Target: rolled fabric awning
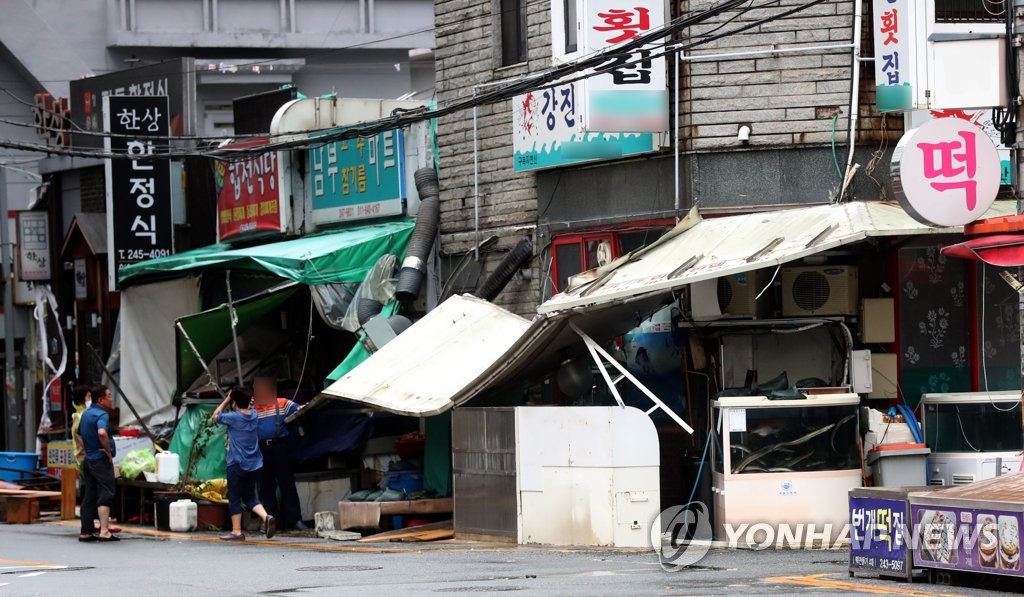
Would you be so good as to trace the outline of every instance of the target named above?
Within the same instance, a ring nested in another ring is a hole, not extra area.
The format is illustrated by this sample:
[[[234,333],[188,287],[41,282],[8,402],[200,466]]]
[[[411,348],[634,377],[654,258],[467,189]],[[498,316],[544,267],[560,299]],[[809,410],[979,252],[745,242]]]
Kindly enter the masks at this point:
[[[995,266],[1012,267],[1024,265],[1024,234],[1001,234],[996,235],[977,237],[964,242],[945,247],[940,250],[942,255],[979,261]]]

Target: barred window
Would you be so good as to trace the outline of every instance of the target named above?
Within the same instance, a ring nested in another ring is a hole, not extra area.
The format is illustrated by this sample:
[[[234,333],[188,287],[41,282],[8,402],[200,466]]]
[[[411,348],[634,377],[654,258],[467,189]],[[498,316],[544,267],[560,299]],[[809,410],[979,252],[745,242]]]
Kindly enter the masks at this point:
[[[1006,5],[1011,0],[935,0],[935,19],[937,23],[967,23],[990,22],[1004,22]]]

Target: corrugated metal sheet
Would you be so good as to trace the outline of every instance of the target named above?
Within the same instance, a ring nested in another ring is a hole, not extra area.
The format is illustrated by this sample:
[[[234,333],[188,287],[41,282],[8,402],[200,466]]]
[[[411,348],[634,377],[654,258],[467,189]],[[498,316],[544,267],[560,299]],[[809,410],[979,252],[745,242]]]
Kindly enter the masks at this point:
[[[490,370],[525,336],[530,326],[529,321],[490,303],[470,296],[452,296],[349,373],[327,388],[324,393],[378,407],[395,413],[416,416],[428,416],[444,412],[454,405],[453,401]]]
[[[452,413],[453,463],[454,527],[457,533],[469,533],[483,535],[517,537],[515,409],[508,407],[460,408]]]
[[[636,299],[654,293],[663,293],[694,282],[782,264],[842,245],[858,242],[874,236],[895,236],[962,232],[962,228],[945,228],[931,227],[915,221],[896,204],[879,202],[853,202],[840,204],[703,219],[694,211],[679,224],[686,230],[662,239],[647,249],[621,259],[594,273],[589,281],[554,297],[540,306],[537,312],[547,314]],[[1015,202],[999,200],[984,217],[1015,214]]]

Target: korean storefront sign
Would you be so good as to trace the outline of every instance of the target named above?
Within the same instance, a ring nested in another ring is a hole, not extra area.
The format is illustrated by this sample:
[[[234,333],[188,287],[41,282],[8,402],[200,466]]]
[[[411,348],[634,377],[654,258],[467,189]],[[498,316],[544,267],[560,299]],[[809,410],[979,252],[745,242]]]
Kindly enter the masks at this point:
[[[908,543],[908,506],[905,499],[894,499],[850,496],[849,500],[850,516],[850,570],[872,571],[884,575],[911,578],[911,553]]]
[[[925,567],[968,571],[998,575],[1023,576],[1020,558],[1020,538],[1021,512],[997,510],[981,501],[982,507],[960,507],[911,504],[911,513],[914,524],[914,544],[913,549],[915,565]]]
[[[116,289],[117,272],[123,266],[143,260],[170,255],[174,252],[174,238],[170,178],[170,162],[166,159],[155,159],[151,157],[157,148],[166,146],[169,133],[168,102],[167,97],[139,96],[109,96],[104,98],[105,131],[112,134],[104,138],[106,152],[128,155],[130,159],[106,159],[106,193],[108,236],[108,254],[111,291]]]
[[[912,33],[915,29],[914,16],[911,11],[910,0],[873,0],[871,28],[873,33],[875,52],[875,73],[877,96],[877,108],[880,112],[906,110],[913,107],[913,78]]]
[[[584,81],[583,129],[592,132],[659,132],[668,130],[669,106],[666,76],[666,63],[663,45],[655,43],[614,57],[595,69],[595,74]],[[602,52],[663,26],[665,22],[665,3],[661,0],[588,0],[585,4],[585,14],[582,20],[587,53]]]
[[[514,170],[519,171],[528,171],[604,159],[609,159],[649,152],[656,149],[655,136],[651,133],[589,133],[583,131],[580,103],[582,96],[582,83],[574,82],[532,92],[513,98],[513,128]]]
[[[47,145],[58,147],[65,147],[70,146],[70,128],[71,116],[69,99],[65,97],[54,98],[49,93],[36,93],[35,98],[35,106],[33,110],[33,118],[37,134],[42,137]]]
[[[916,128],[933,119],[940,118],[958,118],[977,126],[988,135],[996,146],[1000,158],[1001,176],[1001,185],[1012,185],[1012,165],[1010,148],[1003,146],[1001,140],[1001,133],[995,128],[992,116],[993,111],[989,109],[962,110],[955,109],[953,110],[914,110],[909,113],[909,121],[908,130]]]
[[[365,138],[361,137],[342,141],[329,142],[309,150],[307,162],[307,181],[311,194],[312,219],[315,224],[324,224],[399,215],[403,213],[406,194],[405,183],[403,134],[401,130],[390,130]]]
[[[106,116],[103,107],[103,98],[110,96],[167,96],[170,105],[168,120],[170,128],[174,135],[186,135],[195,133],[196,91],[196,77],[195,58],[178,58],[163,62],[70,81],[70,112],[73,131],[102,132]],[[75,147],[103,147],[100,135],[85,135],[72,132],[72,142]]]
[[[222,241],[241,235],[283,232],[283,223],[277,151],[268,151],[257,155],[251,155],[235,160],[218,160],[214,162],[214,174],[218,199],[218,240]],[[269,143],[269,137],[258,137],[223,146],[228,149],[242,149],[265,146]]]
[[[49,236],[49,222],[47,212],[37,211],[18,211],[17,216],[17,239],[19,263],[18,270],[18,276],[21,281],[45,281],[51,279],[50,247]]]
[[[905,134],[894,151],[891,166],[895,194],[905,211],[920,222],[936,226],[962,226],[975,220],[987,211],[997,196],[1001,178],[1000,158],[990,137],[973,124],[956,118],[941,118],[929,122]]]

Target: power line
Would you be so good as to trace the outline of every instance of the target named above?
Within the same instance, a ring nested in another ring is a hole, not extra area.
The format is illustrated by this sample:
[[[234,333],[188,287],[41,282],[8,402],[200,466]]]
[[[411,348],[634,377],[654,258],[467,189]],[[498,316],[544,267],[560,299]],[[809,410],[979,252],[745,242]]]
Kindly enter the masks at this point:
[[[830,0],[812,0],[775,15],[746,23],[733,29],[683,44],[662,43],[656,46],[666,49],[656,54],[621,60],[637,50],[740,6],[750,0],[728,0],[721,4],[687,17],[680,17],[655,30],[636,37],[615,47],[586,56],[573,62],[550,68],[443,107],[432,110],[422,109],[404,111],[377,120],[345,127],[336,127],[314,131],[284,133],[274,136],[282,139],[257,148],[235,149],[221,147],[203,151],[173,149],[166,145],[167,151],[152,154],[152,158],[203,157],[219,159],[232,159],[277,150],[308,149],[322,146],[327,143],[374,135],[427,120],[438,118],[475,107],[504,101],[520,94],[567,84],[607,73],[612,69],[695,48],[748,30],[779,18],[783,18]],[[114,159],[133,159],[138,156],[93,150],[57,149],[43,145],[0,139],[0,147],[62,155]],[[314,140],[301,136],[312,132],[325,132]]]
[[[171,141],[190,140],[214,143],[220,143],[226,137],[196,136],[148,136],[146,140],[164,140]],[[75,121],[69,120],[75,135],[117,138],[136,138],[136,136],[84,130]],[[712,17],[751,0],[728,2],[721,7],[709,9],[705,11],[690,11],[699,15],[714,13]],[[740,16],[749,10],[765,7],[779,2],[779,0],[773,0],[739,12],[731,18],[710,31],[702,33],[702,36],[719,29]],[[0,119],[0,121],[11,125],[38,128],[59,133],[67,131],[53,127],[42,127],[32,124]],[[35,104],[22,99],[7,89],[0,88],[4,92],[17,101],[29,107],[36,108]],[[316,130],[296,131],[278,135],[284,137],[291,137],[304,134],[319,132],[326,129],[314,129]],[[446,23],[443,27],[445,27],[487,17],[484,15],[471,16],[451,23]],[[232,139],[267,137],[272,137],[266,134],[253,134],[249,135],[232,135]],[[580,60],[601,55],[608,52],[597,51],[580,57]],[[651,31],[657,33],[671,26],[672,21]],[[259,153],[268,149],[262,146],[252,152]],[[626,66],[634,62],[619,63],[617,66]],[[654,44],[654,47],[662,47],[666,44]],[[608,54],[614,57],[620,54]],[[676,20],[683,18],[679,16]]]

